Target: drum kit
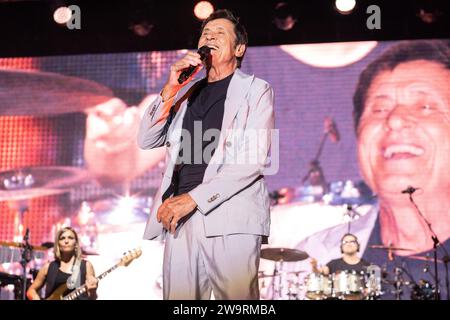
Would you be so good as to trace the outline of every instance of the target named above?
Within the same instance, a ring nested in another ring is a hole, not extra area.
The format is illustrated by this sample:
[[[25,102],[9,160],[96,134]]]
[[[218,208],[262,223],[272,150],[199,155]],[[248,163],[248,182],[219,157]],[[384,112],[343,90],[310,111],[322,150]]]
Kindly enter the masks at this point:
[[[268,275],[261,270],[258,274],[261,298],[265,300],[379,300],[389,292],[389,297],[383,298],[401,300],[406,291],[408,299],[415,300],[431,300],[435,299],[436,288],[432,282],[421,279],[416,283],[406,268],[396,265],[391,272],[388,272],[386,267],[382,268],[374,263],[367,266],[364,271],[358,272],[354,270],[342,270],[329,274],[325,274],[308,270],[298,270],[292,271],[283,267],[283,262],[299,262],[310,257],[307,253],[296,249],[282,248],[263,248],[261,252],[261,258],[275,262],[274,272]],[[369,245],[368,249],[385,250],[389,256],[392,251],[411,251],[410,249],[379,245]],[[404,257],[407,259],[432,262],[433,258],[412,255]],[[441,259],[437,263],[444,263]]]
[[[382,276],[380,267],[375,265],[368,266],[366,272],[359,273],[355,271],[345,270],[339,271],[329,275],[301,270],[287,272],[282,270],[282,266],[283,262],[294,262],[307,259],[310,256],[305,252],[295,249],[281,248],[266,248],[261,250],[261,258],[274,261],[275,267],[273,274],[265,274],[261,271],[258,276],[264,292],[271,291],[271,299],[278,300],[327,300],[331,299],[348,300],[372,300],[379,299],[383,293],[381,290]],[[271,280],[270,290],[267,290],[265,282],[266,278]],[[307,276],[301,277],[305,272]]]

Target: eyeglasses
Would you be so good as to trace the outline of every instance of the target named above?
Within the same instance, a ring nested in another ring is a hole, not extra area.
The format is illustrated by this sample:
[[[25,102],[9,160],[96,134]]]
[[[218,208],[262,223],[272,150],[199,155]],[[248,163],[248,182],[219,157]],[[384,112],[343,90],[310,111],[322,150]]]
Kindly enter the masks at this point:
[[[356,245],[357,241],[356,240],[352,240],[348,241],[344,240],[345,241],[342,241],[343,246],[344,245],[348,243],[355,243]]]

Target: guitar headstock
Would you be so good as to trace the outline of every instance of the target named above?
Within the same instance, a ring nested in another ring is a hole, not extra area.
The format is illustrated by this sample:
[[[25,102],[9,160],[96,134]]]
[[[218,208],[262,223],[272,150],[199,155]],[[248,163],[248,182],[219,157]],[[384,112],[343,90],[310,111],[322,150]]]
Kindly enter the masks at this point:
[[[142,255],[142,251],[139,247],[134,249],[127,251],[129,252],[124,253],[124,256],[123,256],[118,264],[120,266],[127,266],[135,259],[141,256]]]

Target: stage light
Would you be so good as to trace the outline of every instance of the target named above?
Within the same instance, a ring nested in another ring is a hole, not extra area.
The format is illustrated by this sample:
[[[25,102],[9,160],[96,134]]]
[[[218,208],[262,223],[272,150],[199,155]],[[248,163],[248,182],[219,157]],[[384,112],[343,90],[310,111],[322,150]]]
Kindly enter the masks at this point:
[[[282,2],[280,2],[275,5],[274,18],[273,22],[278,29],[285,31],[291,30],[294,26],[297,20],[295,18],[292,11],[291,7],[288,3]]]
[[[58,8],[54,11],[53,17],[55,22],[59,24],[66,24],[71,19],[72,15],[72,10],[67,7],[63,6]]]
[[[214,8],[212,4],[208,1],[201,1],[197,3],[194,8],[194,13],[197,19],[201,20],[205,20],[210,14],[214,12]]]
[[[431,24],[436,22],[443,15],[443,11],[441,9],[444,5],[443,1],[427,0],[417,1],[414,5],[415,13],[418,18],[423,22],[427,24]]]
[[[348,14],[352,12],[355,7],[356,3],[356,0],[336,0],[335,3],[335,7],[338,12],[342,14]]]
[[[145,20],[142,21],[138,23],[132,23],[130,24],[129,29],[133,31],[137,36],[144,37],[150,34],[154,26],[153,24]]]

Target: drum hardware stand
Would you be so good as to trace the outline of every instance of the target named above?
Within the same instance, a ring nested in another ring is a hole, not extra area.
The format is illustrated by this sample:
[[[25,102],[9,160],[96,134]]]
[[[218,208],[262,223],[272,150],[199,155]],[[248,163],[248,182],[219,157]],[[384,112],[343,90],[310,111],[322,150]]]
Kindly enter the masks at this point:
[[[352,205],[350,204],[346,204],[346,211],[343,216],[343,218],[348,217],[349,219],[347,231],[347,233],[350,233],[351,231],[351,222],[356,219],[361,217],[361,214],[357,211],[355,209],[363,205],[364,203],[360,204],[356,204]],[[373,195],[367,200],[371,200],[377,197],[377,195]]]
[[[349,217],[348,227],[347,229],[347,233],[350,233],[351,229],[351,222],[357,218],[361,218],[361,214],[356,211],[352,205],[348,204],[347,203],[346,211],[344,214],[344,218],[347,217]]]
[[[447,300],[450,300],[450,288],[448,270],[448,263],[450,259],[449,255],[446,249],[439,240],[431,225],[431,223],[427,220],[418,207],[413,198],[412,195],[418,188],[409,187],[406,193],[408,193],[410,202],[412,203],[423,220],[424,220],[430,231],[432,236],[431,236],[433,243],[434,273],[435,273],[434,277],[435,287],[435,297],[434,295],[435,300],[441,300],[440,294],[439,277],[438,273],[437,254],[437,250],[440,246],[444,252],[444,256],[442,260],[443,260],[446,272],[445,277],[445,281],[447,296]]]
[[[22,271],[20,297],[23,300],[27,300],[26,296],[27,286],[27,267],[28,263],[32,260],[33,254],[33,248],[29,242],[29,232],[30,234],[29,228],[27,228],[22,240],[22,252],[20,264],[22,267]],[[22,222],[24,221],[24,215],[28,210],[28,205],[26,200],[19,200],[16,204],[18,208],[18,212],[19,216],[18,221],[18,229],[20,232],[22,226],[23,226]]]
[[[374,300],[381,296],[383,294],[381,284],[382,272],[380,267],[372,264],[368,266],[367,271],[367,282],[371,284],[370,285],[371,289],[374,285],[376,286],[375,291],[376,292],[370,292],[370,295],[368,296],[368,300]],[[381,281],[377,283],[376,279],[378,278]]]
[[[423,269],[424,274],[425,273],[428,273],[433,280],[435,277],[435,275],[431,269],[430,271],[430,266],[427,260]],[[429,258],[429,254],[426,254],[426,257]]]
[[[280,261],[275,262],[272,285],[273,298],[278,297],[276,298],[281,299],[282,293],[282,288],[283,290],[282,283],[282,272],[279,271],[282,270],[283,262],[283,260],[278,260]],[[275,278],[278,274],[279,277],[278,282],[278,290],[275,290]]]
[[[403,278],[401,277],[403,272],[402,268],[396,267],[394,269],[394,275],[395,273],[394,280],[394,287],[395,289],[391,292],[395,294],[395,299],[397,300],[401,300],[401,297],[403,293],[403,291],[402,287],[404,283]]]
[[[31,261],[32,257],[33,248],[32,247],[29,243],[28,241],[29,237],[29,228],[27,228],[26,231],[25,235],[23,239],[24,243],[23,244],[23,250],[22,254],[21,265],[23,269],[22,280],[22,289],[21,296],[22,300],[26,300],[27,282],[27,266],[30,261]]]
[[[19,298],[26,301],[27,281],[27,267],[28,263],[32,260],[33,254],[33,248],[29,242],[29,235],[30,231],[27,227],[25,234],[21,240],[22,242],[22,251],[20,264],[22,268],[21,285],[20,291],[19,289],[20,294],[16,294],[16,298]],[[24,225],[21,223],[25,220],[23,218],[25,213],[28,212],[28,205],[26,200],[20,200],[18,201],[13,203],[15,204],[10,203],[10,207],[11,206],[18,210],[18,227],[19,233],[22,229],[20,228]],[[19,235],[15,234],[15,237]]]
[[[33,253],[33,248],[29,242],[29,228],[26,228],[25,234],[21,240],[22,242],[22,258],[20,263],[23,269],[22,278],[21,299],[26,301],[27,281],[27,264],[31,261]],[[2,181],[6,190],[24,190],[28,188],[32,188],[35,183],[35,180],[32,174],[25,174],[20,169],[17,173]],[[12,209],[18,211],[18,229],[20,233],[23,227],[24,215],[28,210],[28,199],[20,199],[13,201],[9,201],[8,205]],[[20,236],[22,235],[15,234],[15,236]]]

